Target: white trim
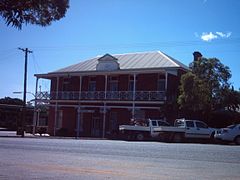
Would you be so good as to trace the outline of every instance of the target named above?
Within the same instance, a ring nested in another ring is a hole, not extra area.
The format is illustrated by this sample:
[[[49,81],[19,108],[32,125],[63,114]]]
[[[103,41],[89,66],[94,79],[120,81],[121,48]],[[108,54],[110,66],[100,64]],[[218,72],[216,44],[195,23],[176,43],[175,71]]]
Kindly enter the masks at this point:
[[[150,68],[152,69],[147,68],[131,69],[127,69],[115,71],[95,71],[97,70],[89,71],[85,71],[79,72],[81,71],[71,72],[65,72],[42,74],[35,74],[34,76],[41,78],[46,78],[46,79],[54,77],[58,77],[73,76],[80,76],[80,75],[84,76],[101,75],[121,75],[127,74],[132,75],[135,73],[136,74],[145,74],[160,73],[160,72],[164,73],[166,70],[171,69],[180,69],[177,67],[178,68],[172,67],[168,67],[170,68]]]
[[[75,137],[79,138],[80,132],[80,128],[81,114],[81,109],[80,104],[77,109],[77,136]]]
[[[32,133],[35,134],[36,130],[37,114],[36,109],[37,103],[36,99],[37,95],[38,83],[39,79],[37,76],[36,81],[35,92],[35,96],[34,100],[35,98],[34,105],[34,110],[33,125],[33,129]]]
[[[105,75],[105,89],[104,87],[105,94],[104,99],[108,98],[107,97],[106,95],[107,95],[106,91],[107,93],[108,81],[108,77],[109,76]]]
[[[54,136],[56,136],[56,128],[58,117],[58,101],[56,101],[55,104],[55,111],[54,126]],[[56,97],[58,97],[59,83],[59,77],[57,77],[57,82],[56,93]]]
[[[133,91],[133,98],[132,111],[132,119],[136,118],[135,117],[135,106],[136,92],[136,74],[133,74],[134,78],[134,82]]]
[[[79,101],[81,99],[81,95],[82,87],[82,76],[79,76],[80,80],[79,81],[80,85],[79,83]]]
[[[105,136],[106,122],[106,113],[107,109],[106,104],[105,102],[103,108],[104,109],[103,116],[103,131],[102,138],[106,137]]]
[[[178,67],[174,67],[176,68],[181,66],[167,56],[163,53],[160,51],[157,52],[162,55],[167,59],[172,62],[175,66],[176,66]]]
[[[166,70],[165,75],[165,92],[167,92],[168,86],[168,72]]]

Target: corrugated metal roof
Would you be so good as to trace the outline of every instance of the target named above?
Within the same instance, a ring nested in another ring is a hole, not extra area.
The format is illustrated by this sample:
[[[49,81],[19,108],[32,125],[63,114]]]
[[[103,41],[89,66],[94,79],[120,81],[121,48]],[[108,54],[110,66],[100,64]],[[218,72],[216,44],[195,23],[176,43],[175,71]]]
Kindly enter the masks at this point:
[[[160,51],[155,51],[153,52],[143,52],[137,53],[119,54],[111,55],[119,60],[118,61],[118,62],[120,66],[120,70],[129,70],[146,69],[167,68],[179,68],[188,69],[188,67],[177,60],[165,54]],[[96,71],[96,66],[98,63],[98,59],[102,57],[103,56],[97,56],[97,57],[69,66],[50,73],[54,73],[75,72],[83,72]]]

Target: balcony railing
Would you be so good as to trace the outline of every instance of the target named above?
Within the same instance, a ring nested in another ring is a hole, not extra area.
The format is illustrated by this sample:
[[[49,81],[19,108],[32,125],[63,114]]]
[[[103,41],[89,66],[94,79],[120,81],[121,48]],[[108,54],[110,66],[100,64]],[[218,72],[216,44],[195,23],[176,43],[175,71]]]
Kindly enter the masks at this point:
[[[164,91],[136,91],[135,93],[132,91],[106,91],[108,92],[102,91],[84,91],[80,92],[72,91],[73,92],[68,91],[64,92],[63,91],[59,92],[38,92],[36,96],[37,99],[46,100],[110,100],[129,101],[133,101],[131,100],[140,101],[162,101],[166,99],[166,96]]]

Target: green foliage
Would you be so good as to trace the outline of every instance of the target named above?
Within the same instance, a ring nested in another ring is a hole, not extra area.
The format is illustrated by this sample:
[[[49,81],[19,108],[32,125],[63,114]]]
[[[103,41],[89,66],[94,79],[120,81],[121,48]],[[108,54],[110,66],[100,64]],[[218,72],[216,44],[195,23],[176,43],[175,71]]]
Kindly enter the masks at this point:
[[[180,92],[178,99],[178,103],[182,111],[187,112],[191,112],[192,114],[197,112],[202,114],[207,115],[214,111],[218,109],[222,109],[228,107],[234,111],[239,107],[240,103],[239,92],[234,91],[230,89],[230,85],[229,80],[231,77],[231,73],[229,67],[223,65],[219,60],[215,58],[211,58],[207,59],[206,58],[202,58],[193,62],[192,72],[189,72],[183,75],[181,79]]]
[[[181,109],[190,110],[191,110],[194,112],[203,111],[210,108],[211,104],[210,102],[211,100],[210,96],[210,92],[208,88],[206,83],[191,72],[189,72],[184,75],[183,75],[181,79],[180,94],[178,98],[178,105],[179,103]]]
[[[221,96],[223,97],[222,99],[222,103],[226,105],[226,108],[230,111],[236,112],[236,111],[240,110],[240,91],[236,91],[232,88],[233,89],[226,89],[223,91],[222,92]]]
[[[2,16],[6,22],[7,25],[11,25],[19,29],[21,29],[23,24],[37,24],[35,25],[45,26],[50,25],[52,21],[55,21],[60,19],[64,17],[66,12],[69,7],[69,1],[67,0],[18,0],[20,1],[14,0],[1,0],[0,3],[0,16]]]

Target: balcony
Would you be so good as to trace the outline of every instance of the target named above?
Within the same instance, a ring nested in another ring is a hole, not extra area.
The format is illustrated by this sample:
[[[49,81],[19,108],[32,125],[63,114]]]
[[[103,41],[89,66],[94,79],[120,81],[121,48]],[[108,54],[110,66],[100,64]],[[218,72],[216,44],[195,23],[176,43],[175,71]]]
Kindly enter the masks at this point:
[[[81,91],[83,92],[69,91],[65,92],[61,91],[62,92],[38,92],[36,96],[37,101],[38,100],[84,100],[93,101],[104,100],[111,101],[115,100],[122,101],[134,101],[132,100],[139,101],[162,101],[166,100],[165,91],[136,91],[135,93],[132,91],[106,91],[108,92],[102,91]]]

